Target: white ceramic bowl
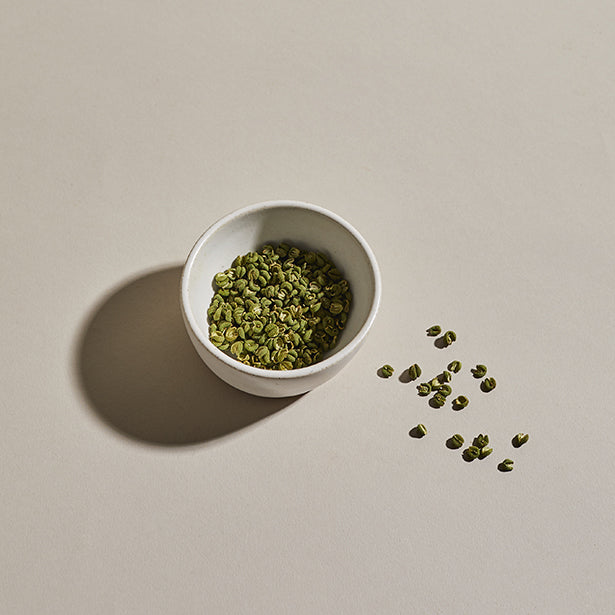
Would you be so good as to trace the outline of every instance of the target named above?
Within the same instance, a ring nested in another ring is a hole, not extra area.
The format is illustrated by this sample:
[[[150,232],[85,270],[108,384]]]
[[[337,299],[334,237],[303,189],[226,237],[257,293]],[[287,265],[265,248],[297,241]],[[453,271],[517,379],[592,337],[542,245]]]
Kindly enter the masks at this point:
[[[190,252],[183,270],[181,284],[181,303],[184,320],[189,336],[199,355],[214,373],[233,387],[254,395],[266,397],[285,397],[304,393],[327,381],[341,370],[357,352],[373,323],[379,306],[381,291],[381,278],[374,254],[362,236],[347,222],[337,215],[325,209],[308,203],[293,201],[269,201],[242,208],[224,217],[210,227],[198,240]],[[278,243],[283,241],[307,249],[323,252],[329,256],[348,281],[353,296],[349,318],[335,348],[325,354],[321,361],[309,366],[287,371],[267,370],[245,365],[220,350],[210,342],[208,332],[207,311],[214,293],[213,278],[216,273],[230,267],[236,256],[258,250],[266,243]]]

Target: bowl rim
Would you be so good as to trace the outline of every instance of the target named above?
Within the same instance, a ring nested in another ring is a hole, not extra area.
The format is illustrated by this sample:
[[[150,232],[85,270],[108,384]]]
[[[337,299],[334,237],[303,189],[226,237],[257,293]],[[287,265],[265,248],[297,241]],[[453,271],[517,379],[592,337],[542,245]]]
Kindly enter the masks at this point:
[[[375,319],[381,299],[381,274],[374,254],[368,243],[354,227],[340,216],[320,206],[303,201],[289,200],[270,200],[249,205],[230,212],[215,222],[197,239],[186,260],[181,274],[181,303],[185,318],[193,334],[209,353],[229,367],[244,374],[269,379],[297,379],[321,372],[350,356],[363,341]],[[346,346],[338,351],[334,351],[332,355],[312,365],[291,370],[268,370],[246,365],[228,355],[219,349],[210,341],[209,336],[204,336],[197,324],[188,299],[190,274],[197,255],[204,243],[226,224],[259,210],[274,209],[283,207],[295,207],[312,211],[331,219],[349,232],[359,244],[368,258],[374,280],[374,291],[370,308],[367,317],[359,330]]]

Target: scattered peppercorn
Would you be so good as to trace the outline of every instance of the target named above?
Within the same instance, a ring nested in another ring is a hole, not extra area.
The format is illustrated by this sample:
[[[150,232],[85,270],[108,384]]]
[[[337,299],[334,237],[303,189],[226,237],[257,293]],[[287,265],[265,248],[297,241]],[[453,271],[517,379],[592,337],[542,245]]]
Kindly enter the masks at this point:
[[[459,361],[452,361],[448,366],[449,370],[454,373],[458,373],[461,369],[463,364]]]
[[[459,434],[454,434],[449,440],[451,447],[457,449],[461,447],[464,443],[464,438]]]
[[[410,380],[415,380],[420,377],[422,371],[419,365],[418,364],[414,364],[409,367],[408,372]]]
[[[504,459],[498,466],[498,469],[502,472],[509,472],[513,470],[513,466],[514,462],[513,460],[506,458],[508,459]]]
[[[454,342],[456,341],[457,337],[455,332],[453,331],[447,331],[444,335],[443,341],[444,341],[445,346],[449,346]]]
[[[388,378],[392,376],[394,372],[394,368],[388,364],[384,364],[380,369],[381,376],[385,378]]]
[[[420,396],[426,396],[430,394],[431,390],[431,385],[428,383],[423,383],[417,386],[418,394]]]
[[[474,376],[474,377],[478,379],[482,378],[486,375],[487,371],[487,367],[485,365],[479,364],[476,367],[470,370]]]
[[[485,392],[489,392],[493,390],[496,386],[496,381],[495,379],[491,377],[492,378],[486,378],[481,384],[481,389]]]
[[[454,399],[452,403],[453,403],[453,405],[454,409],[459,410],[464,408],[468,406],[469,402],[468,398],[462,395]]]
[[[493,448],[483,447],[480,451],[478,458],[481,460],[485,458],[493,452]]]
[[[441,385],[438,392],[439,394],[444,396],[445,397],[449,396],[452,392],[452,388],[449,385],[445,384]]]

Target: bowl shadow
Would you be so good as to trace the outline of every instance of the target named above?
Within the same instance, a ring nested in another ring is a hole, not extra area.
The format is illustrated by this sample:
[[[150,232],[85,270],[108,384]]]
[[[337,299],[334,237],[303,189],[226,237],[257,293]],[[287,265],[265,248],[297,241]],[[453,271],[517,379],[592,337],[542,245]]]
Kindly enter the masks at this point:
[[[151,272],[131,280],[110,292],[90,314],[79,334],[74,360],[79,384],[91,407],[103,422],[124,436],[146,443],[167,446],[178,446],[207,442],[236,432],[279,411],[301,397],[273,398],[256,397],[235,389],[218,378],[203,363],[193,347],[185,330],[181,314],[179,294],[182,267],[178,265]]]

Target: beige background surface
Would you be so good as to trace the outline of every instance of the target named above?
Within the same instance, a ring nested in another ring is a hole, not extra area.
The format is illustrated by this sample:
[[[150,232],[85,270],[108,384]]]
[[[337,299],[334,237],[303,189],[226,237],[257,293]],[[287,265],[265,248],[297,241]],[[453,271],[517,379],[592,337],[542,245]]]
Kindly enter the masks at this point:
[[[0,25],[0,190],[2,430],[1,460],[0,611],[7,614],[215,613],[372,614],[421,613],[612,613],[614,593],[613,367],[614,353],[615,10],[611,2],[464,2],[60,2],[2,2]],[[199,361],[182,329],[177,302],[179,267],[199,234],[219,217],[243,205],[278,197],[311,201],[343,215],[365,235],[379,259],[385,281],[381,312],[365,347],[345,371],[328,384],[296,400],[251,400],[216,380]],[[454,359],[486,363],[499,385],[491,395],[482,394],[467,371],[455,380],[473,401],[464,412],[431,409],[410,385],[374,376],[385,361],[401,369],[417,360],[430,375]],[[466,463],[443,443],[454,432],[490,434],[495,453],[483,462]],[[423,333],[435,321],[459,333],[454,347],[439,351]],[[515,452],[509,440],[518,430],[532,433],[529,445]],[[407,430],[421,421],[430,429],[426,439],[410,439]],[[510,455],[517,462],[511,475],[497,472],[497,462]]]

